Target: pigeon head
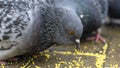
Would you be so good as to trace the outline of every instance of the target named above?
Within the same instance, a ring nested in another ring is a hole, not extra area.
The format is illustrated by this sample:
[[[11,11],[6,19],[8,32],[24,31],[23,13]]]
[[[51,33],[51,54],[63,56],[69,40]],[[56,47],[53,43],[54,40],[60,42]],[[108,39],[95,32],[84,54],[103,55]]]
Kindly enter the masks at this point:
[[[83,26],[80,19],[77,15],[76,12],[71,9],[65,8],[60,8],[62,7],[58,8],[54,7],[53,10],[54,8],[54,12],[55,16],[51,16],[55,19],[52,21],[55,21],[58,25],[57,29],[58,28],[55,38],[55,42],[59,44],[63,44],[61,45],[66,44],[64,45],[68,44],[67,45],[71,44],[75,44],[78,49],[80,45],[80,38],[82,34],[83,28]]]

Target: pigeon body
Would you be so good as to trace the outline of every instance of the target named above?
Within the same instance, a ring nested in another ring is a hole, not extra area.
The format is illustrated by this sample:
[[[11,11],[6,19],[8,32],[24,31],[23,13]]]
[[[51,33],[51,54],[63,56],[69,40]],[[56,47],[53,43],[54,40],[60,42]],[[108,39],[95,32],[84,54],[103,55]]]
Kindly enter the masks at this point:
[[[54,44],[59,44],[57,45],[64,44],[74,44],[79,45],[79,42],[75,40],[77,40],[81,37],[83,29],[83,26],[79,17],[76,13],[76,12],[70,9],[62,7],[57,6],[59,5],[54,5],[58,3],[59,2],[53,2],[53,0],[1,0],[0,3],[0,60],[4,60],[20,55],[28,53],[31,54],[36,53],[40,51],[42,51],[48,48]],[[65,0],[64,1],[60,1],[64,3]],[[58,0],[54,0],[56,1]]]
[[[92,39],[96,41],[94,42],[97,42],[99,40],[104,43],[106,42],[104,38],[103,37],[99,35],[99,30],[101,26],[105,23],[105,18],[107,17],[108,11],[108,1],[106,0],[84,0],[82,4],[80,5],[81,7],[79,10],[83,10],[81,12],[83,14],[80,14],[80,11],[78,13],[78,15],[80,15],[80,20],[81,18],[84,28],[83,27],[83,31],[84,29],[83,34],[81,39],[88,39],[90,36],[92,41]],[[92,36],[94,37],[91,37]]]
[[[80,17],[82,21],[84,27],[83,36],[82,37],[84,38],[95,32],[96,33],[97,33],[99,28],[104,24],[106,16],[107,16],[108,8],[108,4],[107,0],[90,0],[92,1],[85,0],[84,4],[82,5],[81,4],[81,9],[84,17],[82,17],[84,18]],[[85,4],[85,7],[82,6],[84,6]]]

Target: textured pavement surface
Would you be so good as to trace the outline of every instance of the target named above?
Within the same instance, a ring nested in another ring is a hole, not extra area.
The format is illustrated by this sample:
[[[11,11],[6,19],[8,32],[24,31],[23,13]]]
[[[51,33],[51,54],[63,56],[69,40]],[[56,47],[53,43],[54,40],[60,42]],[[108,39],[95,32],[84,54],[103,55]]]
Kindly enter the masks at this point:
[[[98,43],[95,44],[93,41],[89,41],[81,42],[81,50],[79,52],[75,50],[75,45],[69,45],[65,46],[65,45],[58,46],[54,46],[43,52],[39,53],[39,55],[38,56],[28,57],[28,56],[22,59],[17,62],[9,62],[9,65],[6,66],[2,65],[1,64],[0,68],[119,68],[120,66],[120,28],[106,27],[106,26],[102,28],[102,30],[101,34],[102,34],[105,39],[106,37],[107,42],[106,44]]]

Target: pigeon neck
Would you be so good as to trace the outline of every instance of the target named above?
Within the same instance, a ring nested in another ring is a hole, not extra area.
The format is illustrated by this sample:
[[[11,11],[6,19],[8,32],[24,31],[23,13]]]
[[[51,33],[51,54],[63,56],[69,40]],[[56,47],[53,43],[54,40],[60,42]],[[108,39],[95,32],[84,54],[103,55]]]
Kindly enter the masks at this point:
[[[47,7],[42,9],[43,11],[44,12],[40,15],[43,17],[41,17],[44,24],[44,28],[45,27],[47,31],[45,32],[49,33],[50,38],[52,38],[52,41],[56,43],[56,40],[58,40],[58,38],[64,35],[65,31],[63,26],[63,22],[62,24],[63,20],[61,18],[63,15],[62,9],[60,8],[55,7],[51,6],[49,6]]]

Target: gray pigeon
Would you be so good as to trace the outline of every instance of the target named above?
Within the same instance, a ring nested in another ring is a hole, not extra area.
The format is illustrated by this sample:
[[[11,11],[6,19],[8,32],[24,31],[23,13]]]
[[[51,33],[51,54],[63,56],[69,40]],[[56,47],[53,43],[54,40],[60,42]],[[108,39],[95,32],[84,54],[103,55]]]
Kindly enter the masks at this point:
[[[54,44],[59,44],[57,45],[64,44],[75,44],[79,49],[80,42],[79,40],[82,34],[83,28],[81,21],[75,11],[73,11],[65,7],[59,7],[56,2],[52,3],[54,1],[46,0],[0,0],[0,60],[6,60],[13,57],[24,54],[28,53],[29,54],[38,53],[36,52],[42,51],[48,48]],[[58,0],[60,1],[64,3],[62,0]]]

